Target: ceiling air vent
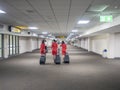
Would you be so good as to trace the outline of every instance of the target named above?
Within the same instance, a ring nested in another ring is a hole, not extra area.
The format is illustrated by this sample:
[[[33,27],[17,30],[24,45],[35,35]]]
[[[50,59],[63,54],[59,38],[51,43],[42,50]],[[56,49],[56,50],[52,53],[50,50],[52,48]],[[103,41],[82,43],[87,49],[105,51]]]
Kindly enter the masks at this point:
[[[93,5],[89,7],[87,11],[94,12],[101,12],[105,10],[108,6],[109,5]]]

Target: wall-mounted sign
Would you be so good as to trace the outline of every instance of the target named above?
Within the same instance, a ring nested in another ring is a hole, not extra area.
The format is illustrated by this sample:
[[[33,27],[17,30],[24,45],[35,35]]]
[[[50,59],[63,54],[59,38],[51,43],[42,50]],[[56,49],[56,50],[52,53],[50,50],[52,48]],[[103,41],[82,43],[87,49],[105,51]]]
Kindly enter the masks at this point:
[[[28,29],[28,27],[26,26],[14,26],[17,28],[22,30],[23,29]]]
[[[12,32],[19,33],[21,32],[21,30],[17,28],[13,27],[12,28]]]
[[[63,39],[67,37],[65,36],[56,36],[56,38],[60,38]]]
[[[113,16],[112,15],[108,15],[106,16],[100,16],[100,22],[112,22],[113,20]]]

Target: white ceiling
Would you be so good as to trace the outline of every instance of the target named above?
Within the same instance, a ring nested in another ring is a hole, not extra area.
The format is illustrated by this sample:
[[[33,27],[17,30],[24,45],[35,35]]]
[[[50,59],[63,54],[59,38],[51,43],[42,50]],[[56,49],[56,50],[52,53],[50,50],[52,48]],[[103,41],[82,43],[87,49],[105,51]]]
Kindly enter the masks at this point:
[[[97,25],[103,24],[99,22],[99,16],[101,15],[112,14],[113,16],[114,17],[119,16],[120,12],[120,0],[0,0],[0,8],[8,13],[4,14],[5,15],[0,14],[0,23],[8,24],[9,25],[13,25],[34,26],[38,27],[40,32],[45,31],[49,32],[50,33],[62,35],[65,35],[70,33],[72,29],[79,29],[79,31],[80,33],[85,31]],[[77,20],[88,19],[90,20],[90,23],[87,25],[77,25]],[[103,11],[96,11],[101,7],[106,5],[108,7]],[[114,7],[117,6],[117,8]]]

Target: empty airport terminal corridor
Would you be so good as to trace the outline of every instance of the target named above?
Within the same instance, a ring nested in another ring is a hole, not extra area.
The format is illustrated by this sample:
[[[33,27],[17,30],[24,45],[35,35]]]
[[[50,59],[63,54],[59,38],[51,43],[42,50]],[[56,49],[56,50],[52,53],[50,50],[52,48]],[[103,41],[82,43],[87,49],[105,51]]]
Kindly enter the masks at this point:
[[[61,63],[61,65],[57,65],[53,63],[53,61],[50,49],[49,48],[49,53],[47,53],[47,57],[46,64],[44,65],[40,65],[39,62],[39,56],[40,58],[39,50],[34,51],[31,53],[27,53],[19,55],[15,57],[12,57],[2,61],[0,61],[0,90],[120,90],[120,84],[119,86],[120,80],[120,71],[119,73],[120,67],[120,60],[118,59],[113,59],[115,60],[109,59],[105,59],[100,56],[77,47],[69,46],[68,45],[68,50],[70,57],[70,64],[65,64]]]

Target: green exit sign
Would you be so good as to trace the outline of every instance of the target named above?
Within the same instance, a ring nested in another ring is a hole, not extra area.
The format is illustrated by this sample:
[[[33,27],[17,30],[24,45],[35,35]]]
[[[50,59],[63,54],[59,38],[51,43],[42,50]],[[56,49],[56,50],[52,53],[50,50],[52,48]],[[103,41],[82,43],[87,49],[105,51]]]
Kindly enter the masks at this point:
[[[109,16],[100,16],[100,22],[112,22],[113,20],[113,19],[112,15],[107,15]]]

